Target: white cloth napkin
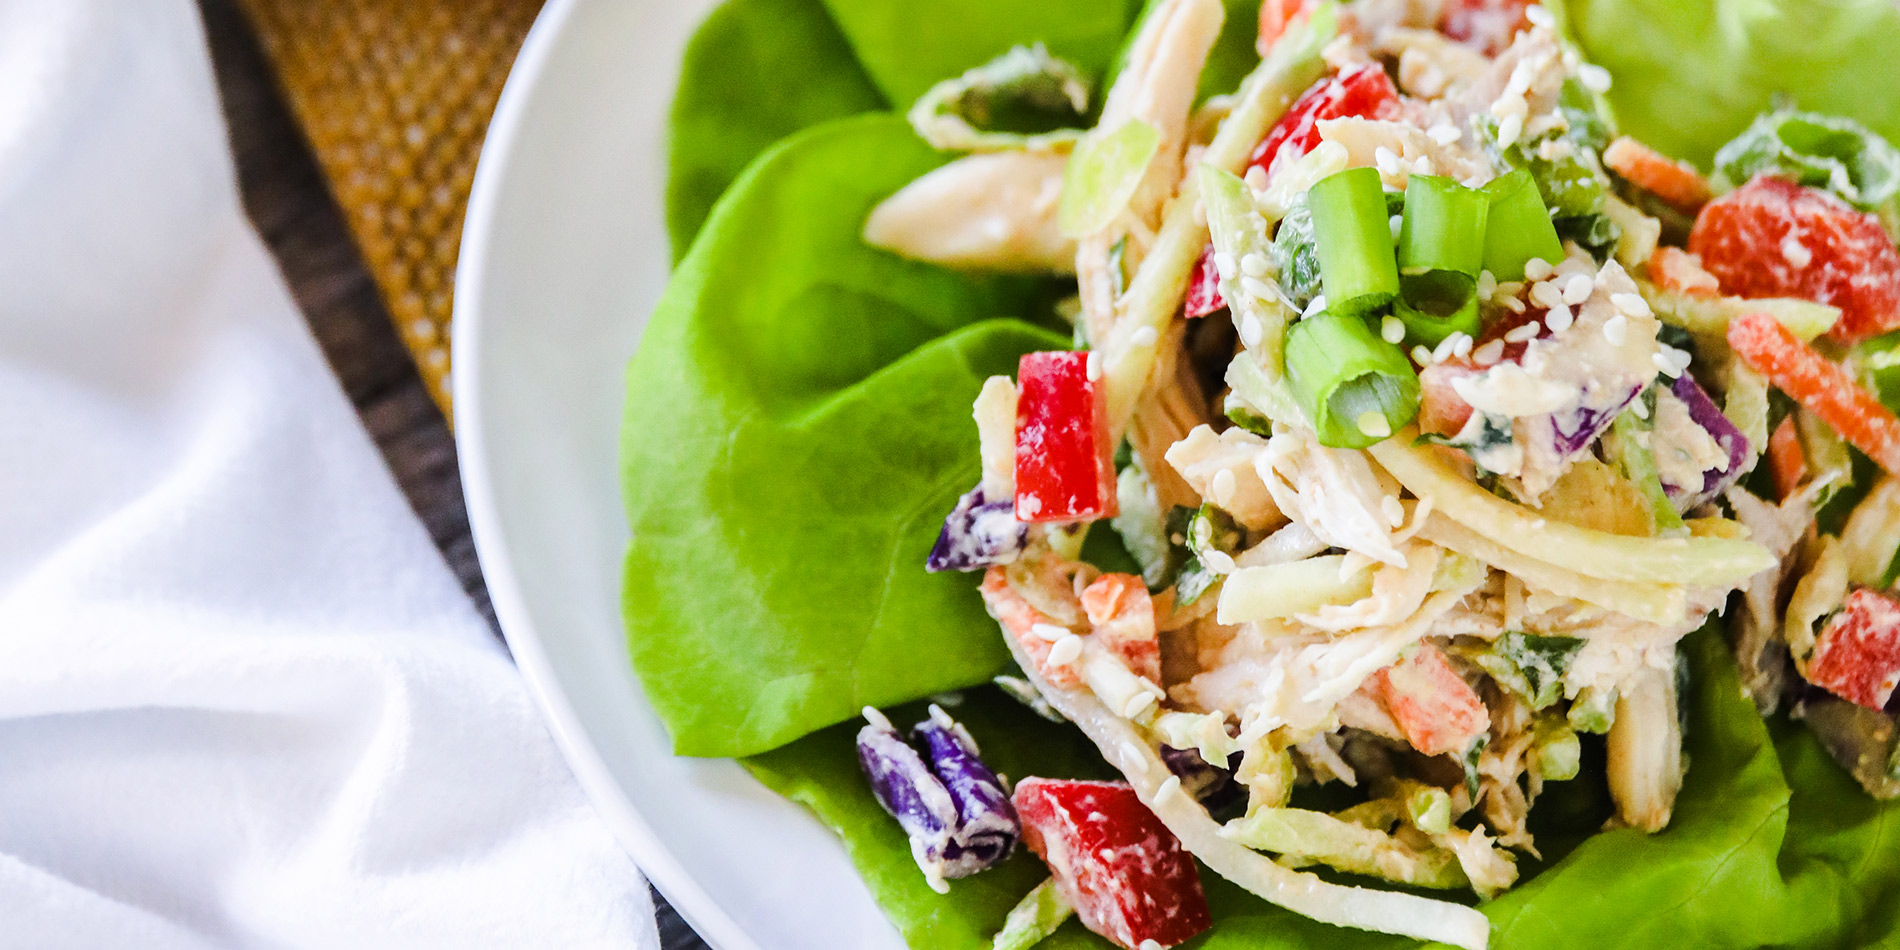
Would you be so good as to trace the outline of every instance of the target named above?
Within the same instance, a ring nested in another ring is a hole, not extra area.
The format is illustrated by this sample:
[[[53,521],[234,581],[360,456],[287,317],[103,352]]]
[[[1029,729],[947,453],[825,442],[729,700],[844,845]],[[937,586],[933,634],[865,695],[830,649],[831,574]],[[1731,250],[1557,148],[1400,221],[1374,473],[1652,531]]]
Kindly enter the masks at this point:
[[[191,0],[0,0],[0,948],[406,947],[657,947],[646,885],[578,790],[508,659],[464,598],[357,421],[240,207],[204,38]]]

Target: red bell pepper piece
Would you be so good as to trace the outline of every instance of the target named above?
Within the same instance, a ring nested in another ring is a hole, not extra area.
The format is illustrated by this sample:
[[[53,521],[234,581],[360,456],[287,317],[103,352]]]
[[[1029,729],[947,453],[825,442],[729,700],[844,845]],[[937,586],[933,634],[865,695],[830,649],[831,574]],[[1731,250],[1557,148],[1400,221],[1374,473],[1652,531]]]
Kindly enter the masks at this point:
[[[1321,80],[1302,94],[1268,133],[1249,161],[1249,167],[1260,167],[1270,175],[1283,165],[1299,159],[1318,145],[1321,139],[1317,124],[1321,120],[1350,117],[1367,118],[1389,118],[1397,114],[1399,102],[1397,89],[1379,64],[1367,64]]]
[[[1900,473],[1900,421],[1871,393],[1857,383],[1850,373],[1805,343],[1773,317],[1758,313],[1746,313],[1732,320],[1726,333],[1729,343],[1743,362],[1767,377],[1769,381],[1836,430],[1845,440],[1857,447],[1889,473]]]
[[[1175,946],[1208,929],[1212,922],[1194,862],[1167,827],[1142,803],[1133,788],[1124,782],[1067,781],[1031,777],[1020,782],[1012,799],[1023,825],[1023,841],[1048,864],[1060,893],[1073,905],[1084,926],[1127,950]]]
[[[1211,242],[1205,249],[1192,274],[1184,302],[1184,316],[1188,318],[1199,318],[1218,311],[1227,306],[1218,286],[1218,273],[1213,261],[1215,251]]]
[[[1875,215],[1860,212],[1829,193],[1760,175],[1742,187],[1705,205],[1688,236],[1688,250],[1700,256],[1704,267],[1718,278],[1725,292],[1744,297],[1799,297],[1839,307],[1843,314],[1828,335],[1848,344],[1900,328],[1900,254]]]
[[[1420,644],[1407,659],[1374,674],[1373,683],[1410,745],[1428,756],[1465,750],[1472,740],[1489,729],[1489,714],[1475,691],[1449,666],[1440,650],[1429,644]]]
[[[1900,601],[1863,587],[1850,593],[1842,610],[1829,621],[1819,636],[1808,670],[1808,680],[1840,697],[1870,709],[1883,710],[1900,678]]]
[[[1015,515],[1021,521],[1035,523],[1091,521],[1116,514],[1115,475],[1104,422],[1105,400],[1098,380],[1089,378],[1090,353],[1075,351],[1026,353],[1019,362],[1019,395],[1015,435]]]

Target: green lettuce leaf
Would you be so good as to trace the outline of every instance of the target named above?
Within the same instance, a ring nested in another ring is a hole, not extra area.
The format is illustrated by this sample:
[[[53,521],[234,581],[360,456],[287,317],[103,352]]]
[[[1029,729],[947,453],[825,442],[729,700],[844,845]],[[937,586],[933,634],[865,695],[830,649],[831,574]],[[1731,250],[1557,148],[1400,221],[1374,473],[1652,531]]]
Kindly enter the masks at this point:
[[[859,228],[874,203],[942,161],[895,115],[847,119],[809,129],[768,152],[723,198],[657,307],[629,373],[622,456],[626,507],[634,539],[625,564],[624,604],[634,665],[682,754],[728,756],[760,752],[849,717],[865,704],[885,705],[989,680],[1008,660],[968,576],[926,574],[921,567],[944,515],[978,477],[970,403],[987,375],[1012,374],[1023,351],[1066,347],[1067,339],[1017,320],[989,318],[1040,310],[1045,284],[1024,279],[976,278],[904,260],[862,244]]]
[[[667,222],[675,264],[684,256],[717,199],[749,163],[781,138],[821,122],[890,107],[864,72],[841,32],[818,0],[726,0],[701,24],[685,51],[678,91],[669,116]]]
[[[1610,70],[1615,80],[1608,96],[1622,130],[1665,152],[1709,168],[1716,151],[1784,95],[1797,108],[1854,117],[1893,141],[1900,136],[1900,15],[1900,4],[1886,0],[1643,0],[1566,0],[1570,27],[1586,57]]]

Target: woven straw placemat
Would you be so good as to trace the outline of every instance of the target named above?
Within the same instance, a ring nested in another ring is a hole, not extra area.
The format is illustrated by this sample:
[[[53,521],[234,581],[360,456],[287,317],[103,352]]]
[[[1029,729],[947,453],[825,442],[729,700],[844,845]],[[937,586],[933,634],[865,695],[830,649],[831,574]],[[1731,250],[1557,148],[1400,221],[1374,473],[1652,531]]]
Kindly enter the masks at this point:
[[[448,414],[453,280],[464,213],[483,136],[508,70],[543,0],[241,0],[292,108],[311,143],[398,330],[440,407]]]

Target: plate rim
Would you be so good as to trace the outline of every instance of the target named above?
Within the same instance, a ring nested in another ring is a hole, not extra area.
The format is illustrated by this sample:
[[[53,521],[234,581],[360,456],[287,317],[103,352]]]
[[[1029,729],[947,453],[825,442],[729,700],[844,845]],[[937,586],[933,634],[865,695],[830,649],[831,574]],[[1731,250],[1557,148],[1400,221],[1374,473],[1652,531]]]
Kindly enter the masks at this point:
[[[453,434],[473,545],[502,634],[561,754],[604,823],[652,884],[714,950],[763,950],[757,942],[692,877],[622,791],[559,685],[526,602],[507,544],[487,463],[488,439],[483,408],[482,361],[471,356],[482,349],[486,302],[482,277],[488,270],[497,212],[510,177],[513,149],[548,66],[580,0],[550,0],[536,18],[509,71],[481,147],[465,216],[453,286],[456,300],[451,340],[452,353],[472,355],[458,361],[451,380],[452,403],[457,409]]]

